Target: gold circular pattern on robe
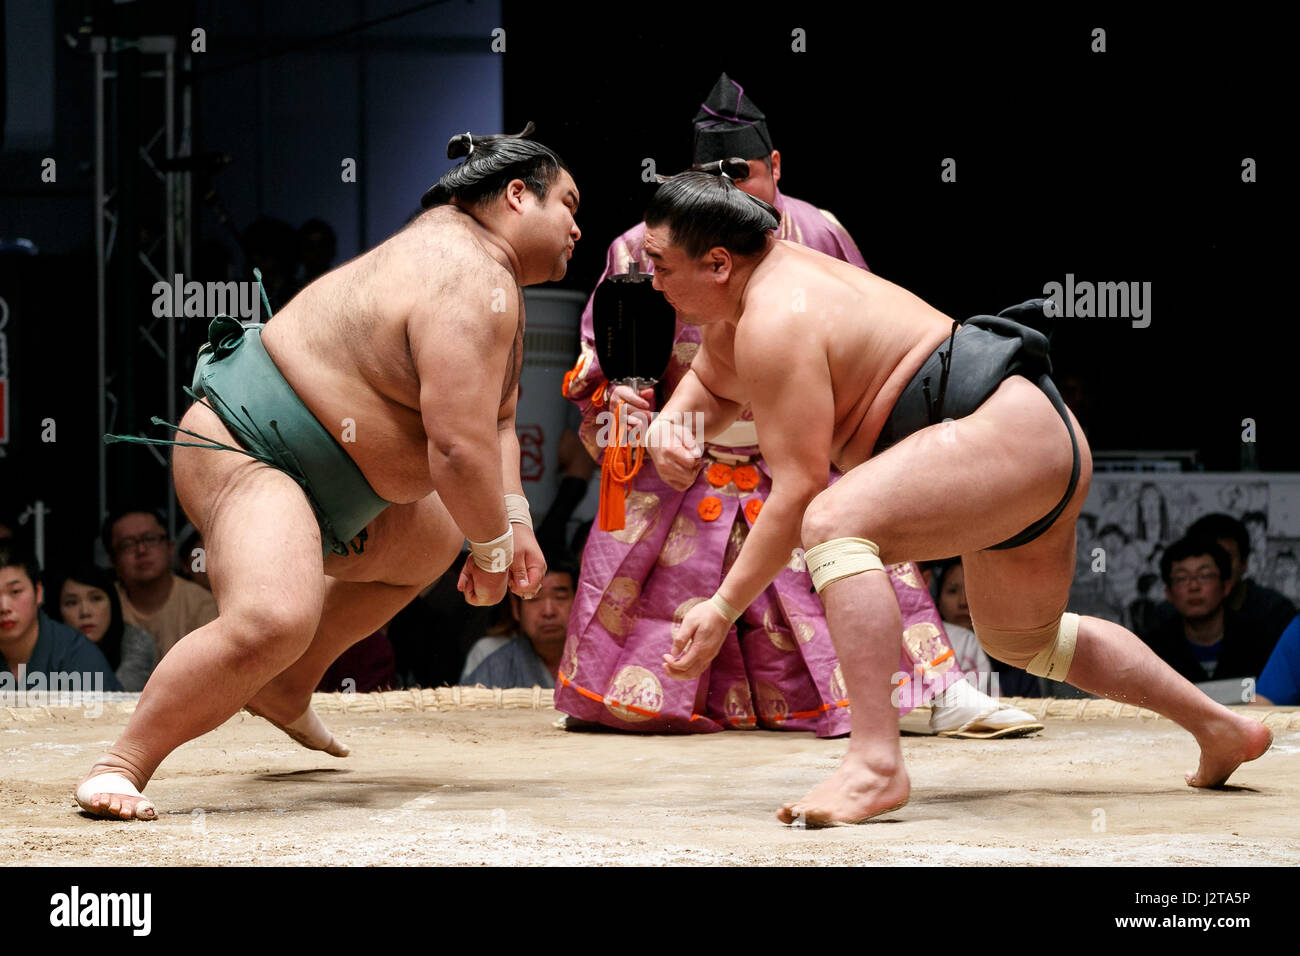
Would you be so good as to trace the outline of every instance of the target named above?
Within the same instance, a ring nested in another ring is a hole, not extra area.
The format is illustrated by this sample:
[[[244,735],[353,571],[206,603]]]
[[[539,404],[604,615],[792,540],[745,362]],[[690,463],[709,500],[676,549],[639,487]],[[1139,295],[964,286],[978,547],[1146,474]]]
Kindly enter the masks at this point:
[[[662,503],[658,496],[652,493],[632,490],[628,495],[625,506],[625,528],[609,533],[614,539],[625,544],[636,544],[658,520]]]
[[[673,616],[670,633],[674,639],[681,628],[685,616],[691,609],[707,600],[705,597],[693,597],[681,603],[676,609]]]
[[[915,663],[928,664],[947,650],[943,638],[943,633],[938,626],[928,621],[921,621],[907,628],[903,634],[904,644]],[[930,669],[930,673],[939,674],[944,673],[954,665],[956,659],[950,655],[947,659]]]
[[[688,515],[683,513],[674,518],[656,563],[663,567],[674,567],[684,562],[693,556],[698,546],[698,530],[696,524]]]
[[[763,626],[769,640],[776,648],[784,652],[790,652],[796,649],[795,639],[792,633],[783,627],[777,619],[775,609],[770,606],[763,612]]]
[[[783,720],[789,716],[790,710],[788,703],[777,686],[767,681],[760,680],[756,682],[755,691],[757,697],[759,714],[765,719],[774,719]]]
[[[812,640],[816,633],[815,625],[807,619],[803,618],[794,618],[791,623],[796,638],[801,644],[805,644]]]
[[[748,684],[743,679],[731,685],[725,696],[723,709],[727,719],[739,721],[732,726],[740,727],[753,726],[747,720],[754,717]]]
[[[636,622],[639,616],[638,606],[641,588],[639,583],[633,579],[625,577],[616,577],[610,584],[601,599],[597,612],[598,621],[610,632],[620,637],[626,637]]]
[[[658,678],[647,669],[634,665],[629,665],[620,670],[605,692],[606,707],[612,715],[621,720],[634,723],[652,719],[649,715],[629,710],[625,705],[630,705],[646,711],[660,712],[664,700],[662,686]]]
[[[925,589],[925,583],[917,571],[915,565],[909,562],[890,566],[890,575],[899,582],[912,589]]]

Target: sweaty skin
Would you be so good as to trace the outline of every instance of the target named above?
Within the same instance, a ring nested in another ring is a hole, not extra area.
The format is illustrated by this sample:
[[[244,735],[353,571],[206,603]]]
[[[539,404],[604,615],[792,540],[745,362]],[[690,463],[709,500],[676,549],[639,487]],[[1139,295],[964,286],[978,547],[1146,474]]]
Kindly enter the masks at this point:
[[[176,447],[172,464],[178,498],[206,542],[210,577],[220,613],[216,620],[180,641],[155,670],[123,735],[86,777],[118,772],[141,791],[168,752],[222,723],[246,704],[308,747],[339,755],[347,753],[309,709],[310,693],[341,652],[386,622],[456,559],[464,538],[485,542],[513,529],[516,560],[507,572],[489,573],[468,560],[459,585],[471,603],[496,604],[507,589],[528,595],[540,586],[545,564],[531,529],[507,523],[504,494],[523,494],[514,421],[524,334],[523,286],[561,279],[580,233],[574,220],[579,198],[571,177],[562,169],[542,201],[515,179],[492,205],[469,212],[453,205],[434,207],[386,242],[314,281],[267,324],[262,337],[268,353],[305,405],[341,443],[377,494],[394,503],[370,524],[363,554],[321,558],[319,528],[305,496],[291,477],[234,452]],[[81,807],[94,815],[152,819],[157,813],[146,798],[119,792],[94,792],[92,783]],[[183,416],[182,427],[227,444],[238,444],[210,408],[198,402]]]
[[[901,391],[924,361],[952,332],[951,319],[889,281],[797,244],[770,239],[758,255],[738,258],[718,246],[696,260],[672,243],[668,227],[647,227],[644,247],[656,264],[655,285],[686,319],[702,326],[702,347],[663,414],[703,413],[705,440],[721,431],[749,401],[773,479],[771,494],[718,594],[735,609],[747,606],[776,575],[795,548],[849,536],[876,541],[884,564],[962,555],[971,617],[988,628],[1031,629],[1056,620],[1067,605],[1075,558],[1075,520],[1088,492],[1092,461],[1081,428],[1073,421],[1080,448],[1080,481],[1062,515],[1042,536],[1013,550],[987,551],[1051,511],[1068,484],[1073,458],[1067,428],[1042,391],[1019,375],[1004,380],[974,414],[924,428],[873,458],[875,441]],[[859,822],[905,805],[910,791],[887,684],[898,653],[902,619],[886,575],[865,572],[830,583],[820,593],[852,706],[850,749],[837,773],[802,799],[785,804],[777,815],[785,823],[802,817],[811,826]],[[1220,786],[1240,763],[1261,756],[1272,740],[1268,729],[1215,703],[1165,665],[1135,636],[1113,623],[1084,616],[1067,679],[1083,690],[1162,712],[1193,734],[1201,748],[1201,765],[1185,777],[1192,787]],[[690,678],[703,672],[720,648],[730,624],[710,601],[688,611],[664,664],[668,676]],[[664,427],[649,452],[665,481],[680,486],[693,477],[699,450]],[[1034,653],[985,647],[1016,666],[1025,666]],[[824,479],[831,462],[846,474],[829,490]]]

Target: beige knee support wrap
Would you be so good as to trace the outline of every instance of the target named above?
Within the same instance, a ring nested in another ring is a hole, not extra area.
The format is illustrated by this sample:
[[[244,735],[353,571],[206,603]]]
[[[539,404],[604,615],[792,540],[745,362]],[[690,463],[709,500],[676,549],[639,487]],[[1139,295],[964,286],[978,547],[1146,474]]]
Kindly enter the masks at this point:
[[[981,644],[996,658],[1020,657],[1038,650],[1025,667],[1027,673],[1058,681],[1065,681],[1074,655],[1080,618],[1078,614],[1066,612],[1054,623],[1040,628],[1020,629],[1007,629],[993,628],[972,622],[974,631]]]
[[[847,537],[830,540],[807,550],[805,556],[807,568],[818,594],[827,585],[842,578],[870,570],[885,570],[876,544],[864,538]]]

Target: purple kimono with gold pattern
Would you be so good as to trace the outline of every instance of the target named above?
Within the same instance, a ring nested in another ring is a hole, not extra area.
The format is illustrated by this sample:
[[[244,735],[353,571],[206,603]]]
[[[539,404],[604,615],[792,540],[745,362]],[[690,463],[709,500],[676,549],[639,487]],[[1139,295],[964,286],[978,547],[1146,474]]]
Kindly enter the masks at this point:
[[[771,488],[771,476],[755,442],[750,410],[744,409],[739,423],[704,449],[704,467],[691,489],[677,492],[662,481],[648,456],[627,497],[625,529],[606,533],[593,526],[588,538],[555,691],[555,707],[572,716],[626,730],[657,732],[701,732],[759,727],[814,731],[823,738],[850,732],[847,694],[821,606],[798,548],[772,584],[745,610],[707,672],[692,681],[668,678],[661,661],[686,613],[718,590]],[[888,568],[902,611],[904,631],[899,673],[892,679],[901,714],[927,699],[962,677],[935,606],[914,563]],[[849,235],[830,213],[778,192],[773,204],[782,215],[776,238],[795,241],[866,269],[866,264]],[[579,436],[597,461],[604,452],[596,443],[598,411],[591,400],[605,381],[594,350],[591,299],[582,317],[582,352],[568,391],[584,416]],[[653,262],[643,254],[643,222],[611,243],[602,279],[626,271],[635,257],[642,272],[653,272]],[[690,366],[700,343],[700,329],[678,322],[670,365],[664,376],[664,394],[670,394]]]

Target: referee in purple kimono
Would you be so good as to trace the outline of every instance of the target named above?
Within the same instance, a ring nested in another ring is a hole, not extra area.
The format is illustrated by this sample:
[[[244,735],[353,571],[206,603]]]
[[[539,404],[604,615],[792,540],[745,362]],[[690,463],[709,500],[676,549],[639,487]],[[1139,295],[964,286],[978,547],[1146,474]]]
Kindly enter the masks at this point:
[[[736,622],[710,669],[694,680],[666,679],[662,661],[687,611],[713,594],[730,568],[772,485],[747,408],[727,431],[704,446],[699,473],[688,489],[671,488],[649,464],[637,474],[627,498],[625,528],[607,533],[594,526],[588,537],[555,692],[556,707],[576,719],[641,732],[706,732],[757,727],[809,731],[826,738],[849,733],[849,701],[823,613],[800,551],[794,551],[785,569]],[[904,622],[903,650],[893,684],[900,714],[930,703],[932,730],[943,735],[970,737],[1020,736],[1043,729],[1029,714],[1000,704],[965,680],[930,594],[914,563],[889,568]],[[764,115],[724,72],[694,119],[694,160],[697,166],[736,156],[748,160],[749,175],[736,185],[775,207],[781,216],[776,238],[794,241],[866,269],[866,263],[851,237],[831,213],[780,192],[781,154],[773,148]],[[623,399],[633,414],[652,412],[653,392],[636,393],[623,385],[609,390],[594,350],[592,297],[582,317],[582,352],[564,390],[583,413],[580,437],[597,462],[605,450],[597,445],[598,415]],[[654,271],[643,250],[644,222],[612,241],[602,278],[627,272],[634,260],[642,273]],[[661,384],[665,401],[690,366],[700,342],[700,328],[677,321],[672,358]]]

